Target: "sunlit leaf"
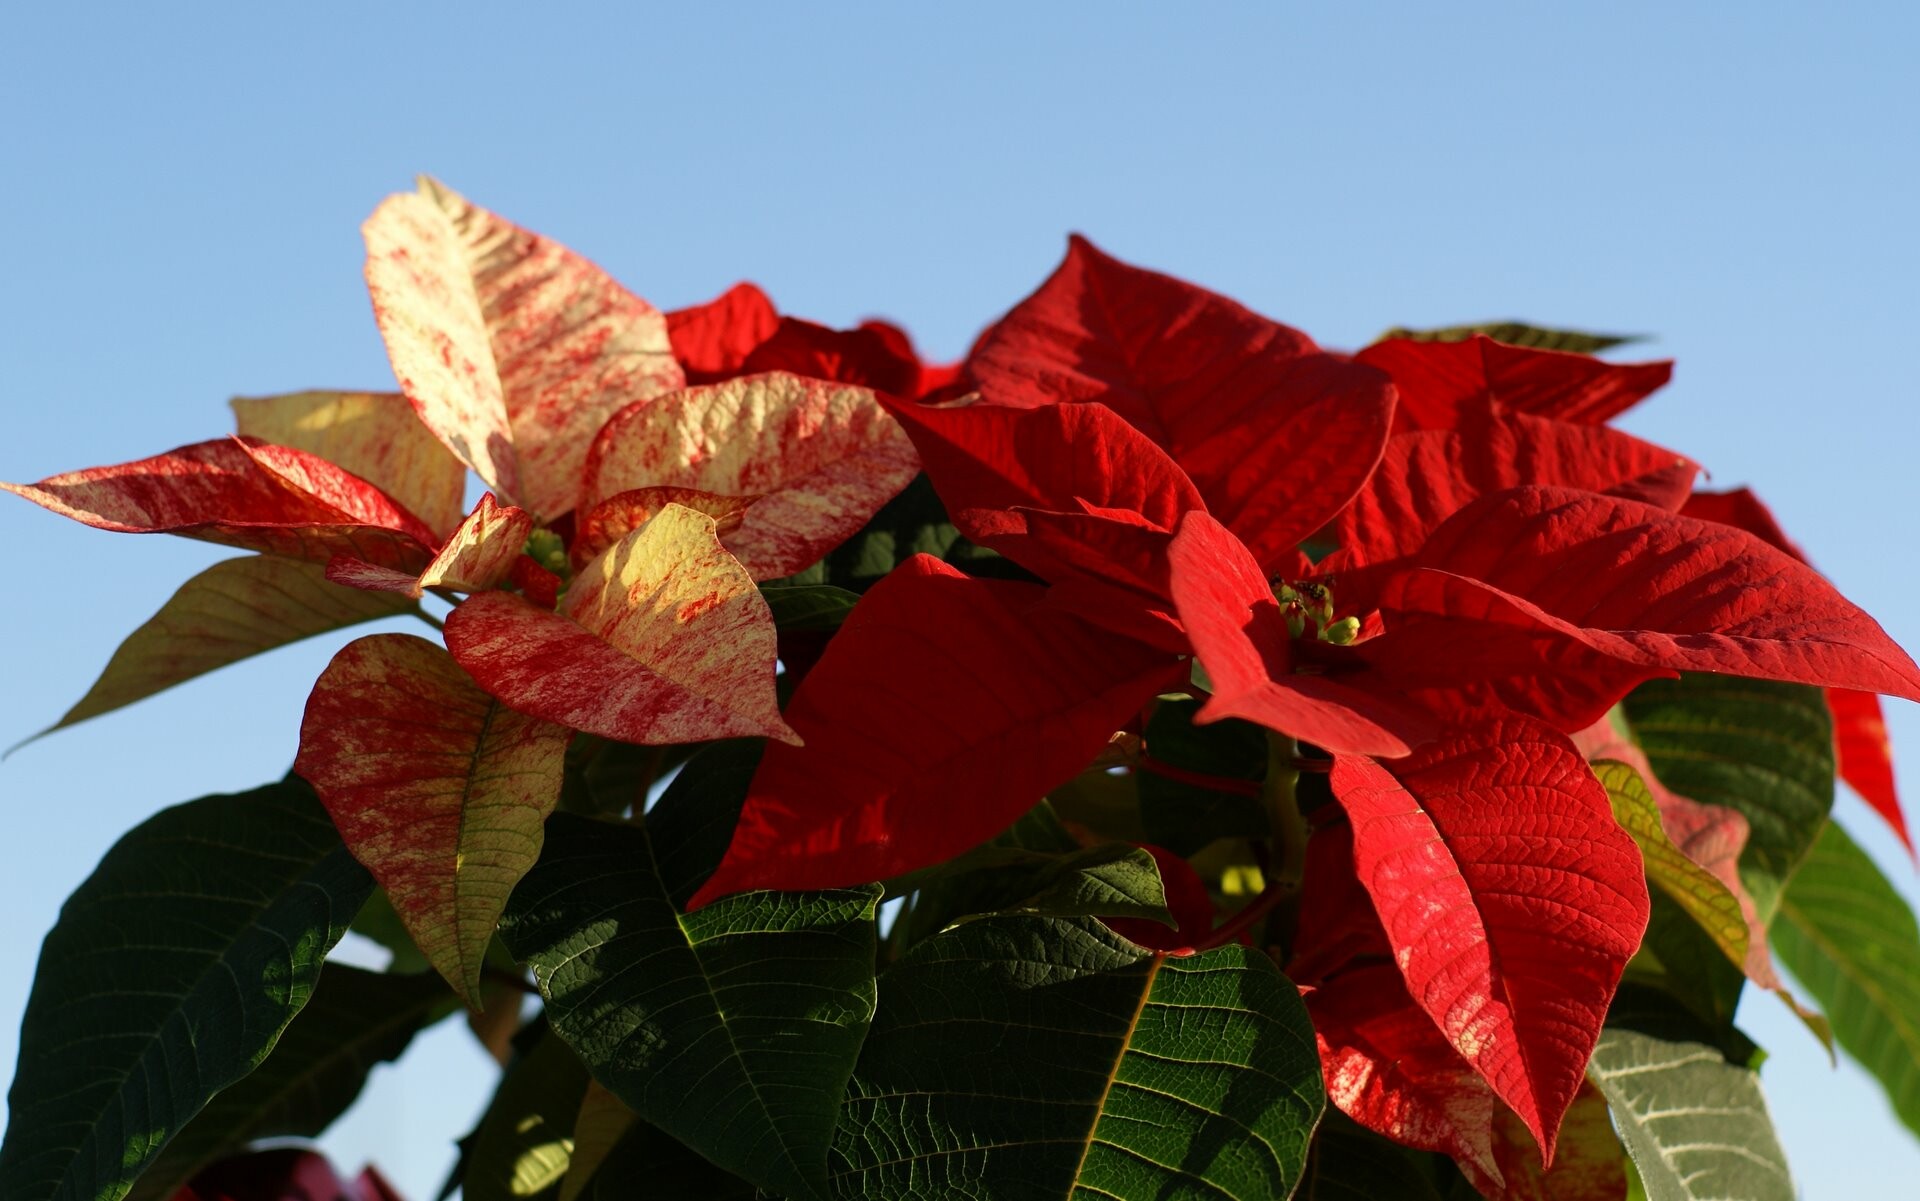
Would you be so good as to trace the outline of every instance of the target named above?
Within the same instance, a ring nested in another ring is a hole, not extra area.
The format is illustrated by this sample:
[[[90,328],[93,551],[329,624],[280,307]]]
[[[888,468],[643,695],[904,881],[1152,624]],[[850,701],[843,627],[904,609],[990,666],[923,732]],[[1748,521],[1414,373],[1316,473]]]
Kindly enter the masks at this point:
[[[1617,819],[1639,847],[1645,862],[1648,881],[1665,891],[1708,933],[1733,964],[1745,965],[1750,934],[1738,900],[1723,882],[1681,850],[1662,825],[1660,808],[1639,773],[1626,763],[1603,761],[1594,764],[1594,773],[1609,795]]]
[[[548,1033],[509,1068],[473,1135],[460,1178],[463,1201],[524,1201],[556,1187],[569,1172],[577,1117],[589,1080],[587,1070],[573,1050],[560,1038]]]
[[[668,486],[690,488],[721,496],[756,498],[723,541],[759,580],[777,578],[803,569],[848,538],[919,473],[919,461],[910,439],[868,389],[773,372],[685,390],[622,410],[595,437],[579,496],[584,510],[628,490]]]
[[[465,466],[425,427],[404,396],[396,393],[312,391],[232,400],[239,435],[301,450],[330,461],[381,489],[421,519],[434,534],[445,536],[459,524],[464,512]]]
[[[1693,800],[1734,809],[1746,818],[1751,832],[1740,858],[1740,877],[1753,898],[1762,924],[1771,920],[1781,889],[1824,826],[1833,801],[1834,763],[1830,719],[1819,690],[1805,686],[1706,674],[1688,674],[1675,681],[1650,681],[1625,698],[1622,710],[1661,784]]]
[[[410,635],[373,635],[343,647],[320,677],[307,704],[295,769],[316,788],[349,848],[381,884],[416,943],[442,975],[477,1010],[486,947],[513,886],[538,857],[544,821],[559,799],[568,730],[507,708],[474,684],[444,650]]]
[[[636,1114],[622,1101],[598,1082],[589,1078],[576,1118],[567,1173],[561,1185],[558,1201],[574,1201],[584,1193],[597,1171],[638,1120]]]
[[[873,1013],[874,911],[879,889],[811,893],[753,894],[725,899],[687,916],[677,911],[647,831],[561,815],[552,818],[544,857],[515,892],[502,933],[517,956],[532,965],[555,1031],[577,1051],[599,1081],[645,1119],[721,1165],[778,1192],[818,1197],[830,1138],[845,1081]]]
[[[1609,1028],[1596,1046],[1589,1076],[1608,1101],[1625,1146],[1632,1156],[1649,1201],[1790,1201],[1797,1196],[1754,1072],[1727,1062],[1718,1050],[1698,1042],[1665,1040],[1630,1029]]]
[[[1862,850],[1838,826],[1828,822],[1788,884],[1771,929],[1774,948],[1787,967],[1825,1009],[1839,1043],[1882,1084],[1896,1113],[1909,1128],[1920,1134],[1920,932],[1911,907]]]
[[[1309,1137],[1325,1103],[1307,1016],[1294,988],[1266,957],[1236,945],[1183,958],[1143,951],[1089,920],[997,917],[966,923],[917,946],[882,977],[879,1011],[847,1096],[834,1146],[836,1196],[881,1201],[907,1196],[997,1198],[1093,1196],[1135,1201],[1171,1196],[1203,1196],[1255,1201],[1290,1195],[1304,1171]]]
[[[574,578],[557,612],[544,610],[513,594],[492,591],[471,596],[447,617],[446,641],[455,658],[489,693],[522,712],[589,733],[632,743],[679,743],[752,735],[794,738],[779,712],[774,686],[778,638],[768,607],[749,575],[721,544],[711,517],[672,504],[642,528],[626,536]]]
[[[1398,339],[1426,342],[1460,342],[1469,340],[1476,335],[1483,335],[1501,343],[1535,349],[1580,354],[1593,354],[1642,340],[1641,335],[1613,335],[1549,328],[1516,321],[1502,321],[1457,326],[1420,329],[1397,327],[1382,334],[1379,341]]]
[[[389,197],[364,224],[367,282],[396,376],[423,421],[445,444],[507,498],[549,518],[572,508],[588,446],[601,425],[623,406],[678,388],[685,378],[672,355],[664,316],[575,253],[476,206],[433,180],[423,178],[418,192]]]

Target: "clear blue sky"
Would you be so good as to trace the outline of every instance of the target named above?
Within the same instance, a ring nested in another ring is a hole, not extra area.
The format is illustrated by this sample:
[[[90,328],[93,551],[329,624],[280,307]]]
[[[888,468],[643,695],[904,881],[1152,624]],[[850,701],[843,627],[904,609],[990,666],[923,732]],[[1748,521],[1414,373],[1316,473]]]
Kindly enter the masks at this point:
[[[1592,5],[1088,5],[894,4],[707,6],[325,5],[11,6],[0,28],[0,414],[0,478],[18,480],[141,456],[226,431],[228,395],[391,383],[361,284],[358,224],[382,196],[429,170],[488,206],[577,247],[664,308],[702,299],[750,276],[790,311],[836,323],[884,313],[945,357],[1046,274],[1076,228],[1119,255],[1206,283],[1337,346],[1359,345],[1385,326],[1507,316],[1659,335],[1651,351],[1679,359],[1676,381],[1628,425],[1709,464],[1716,485],[1754,484],[1835,581],[1909,648],[1920,649],[1920,399],[1908,359],[1920,321],[1920,73],[1920,8],[1906,4]],[[276,778],[292,759],[305,692],[341,638],[283,651],[29,747],[0,766],[0,1070],[11,1064],[33,956],[62,899],[122,831],[164,804]],[[0,593],[0,743],[44,726],[82,693],[115,645],[195,570],[229,553],[187,541],[94,533],[9,499],[0,516],[15,582]],[[1764,1079],[1807,1197],[1890,1196],[1920,1177],[1920,1155],[1856,1068],[1831,1072],[1809,1038],[1769,1001],[1742,1016],[1772,1055]],[[377,1082],[330,1146],[343,1160],[378,1159],[416,1201],[430,1196],[488,1083],[450,1026]],[[1855,799],[1838,811],[1910,896],[1915,872]],[[1920,710],[1896,701],[1889,716],[1910,788],[1920,794]]]

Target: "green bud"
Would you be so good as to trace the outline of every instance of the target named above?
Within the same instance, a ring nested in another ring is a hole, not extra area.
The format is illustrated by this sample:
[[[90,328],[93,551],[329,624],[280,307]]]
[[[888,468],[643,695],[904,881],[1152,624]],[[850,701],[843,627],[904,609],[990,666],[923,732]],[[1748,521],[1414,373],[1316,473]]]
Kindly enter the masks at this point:
[[[541,528],[533,531],[528,537],[525,552],[543,567],[565,580],[571,576],[571,567],[564,543],[558,535],[547,529]]]
[[[1353,642],[1358,635],[1360,628],[1360,621],[1357,617],[1350,616],[1323,626],[1321,636],[1323,640],[1334,645],[1347,645]]]

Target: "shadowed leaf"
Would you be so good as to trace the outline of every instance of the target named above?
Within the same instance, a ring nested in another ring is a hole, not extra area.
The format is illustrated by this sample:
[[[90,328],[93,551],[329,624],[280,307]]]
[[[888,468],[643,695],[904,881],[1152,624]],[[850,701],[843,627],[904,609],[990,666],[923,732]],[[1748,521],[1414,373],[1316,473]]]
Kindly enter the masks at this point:
[[[0,1193],[10,1201],[119,1201],[143,1170],[216,1093],[252,1072],[312,994],[325,956],[373,887],[303,783],[289,781],[241,794],[210,796],[162,811],[124,836],[67,902],[44,946],[21,1032],[22,1054],[9,1095],[9,1125],[0,1152]]]
[[[597,1079],[643,1118],[726,1168],[781,1193],[817,1196],[840,1095],[873,1012],[874,909],[879,889],[809,893],[759,893],[727,898],[687,916],[675,907],[646,830],[560,816],[552,818],[544,857],[516,890],[502,931],[510,948],[532,966],[555,1031],[580,1054]]]
[[[326,966],[307,1005],[281,1035],[268,1057],[248,1076],[218,1093],[140,1176],[126,1201],[165,1201],[204,1164],[233,1154],[252,1142],[270,1137],[317,1137],[354,1102],[375,1066],[399,1058],[419,1030],[458,1006],[456,999],[436,976],[376,974],[333,961]]]

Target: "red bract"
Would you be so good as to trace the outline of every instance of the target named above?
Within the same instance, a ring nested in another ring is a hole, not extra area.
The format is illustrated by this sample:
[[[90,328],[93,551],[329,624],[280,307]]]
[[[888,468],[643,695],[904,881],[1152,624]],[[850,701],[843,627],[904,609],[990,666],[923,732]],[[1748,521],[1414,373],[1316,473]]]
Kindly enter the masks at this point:
[[[1698,466],[1689,459],[1614,430],[1497,411],[1482,404],[1462,414],[1456,427],[1398,434],[1388,442],[1379,468],[1330,526],[1329,535],[1338,548],[1318,567],[1321,574],[1345,574],[1357,568],[1390,564],[1416,552],[1436,527],[1478,497],[1520,485],[1554,485],[1606,493],[1677,509],[1689,494]]]
[[[982,337],[966,366],[991,404],[1024,407],[1102,403],[1163,448],[1191,478],[1212,512],[1250,544],[1263,563],[1276,562],[1339,510],[1371,472],[1388,434],[1394,399],[1384,375],[1319,351],[1306,335],[1255,314],[1234,302],[1185,282],[1119,262],[1076,235],[1064,262],[1044,284]]]
[[[1409,992],[1449,1042],[1523,1119],[1550,1159],[1561,1116],[1577,1091],[1620,973],[1638,945],[1647,920],[1648,900],[1639,851],[1614,819],[1609,799],[1567,737],[1539,723],[1516,717],[1458,731],[1390,765],[1337,755],[1332,774],[1333,791],[1352,823],[1355,866],[1372,899]]]
[[[1589,356],[1512,346],[1478,334],[1459,342],[1388,339],[1360,351],[1354,358],[1391,376],[1399,396],[1394,432],[1455,428],[1465,414],[1489,401],[1509,411],[1597,425],[1628,409],[1665,384],[1671,377],[1672,363],[1613,364]]]
[[[858,385],[908,399],[923,396],[949,383],[957,369],[923,365],[905,332],[886,322],[870,320],[853,329],[839,330],[779,314],[768,297],[755,285],[742,282],[710,302],[669,313],[666,317],[674,351],[692,385],[716,383],[742,375],[770,371],[784,371],[814,379]]]
[[[1142,704],[1179,678],[1180,665],[1145,647],[1118,644],[1069,616],[1040,608],[1044,589],[1030,584],[971,579],[927,556],[915,556],[865,595],[785,711],[802,745],[768,745],[724,862],[690,903],[696,907],[732,892],[758,888],[827,888],[890,877],[949,859],[999,833],[1047,791],[1076,774]]]
[[[127,836],[61,912],[29,1005],[0,1174],[6,1198],[165,1196],[224,1148],[321,1129],[375,1062],[464,999],[507,1073],[453,1182],[468,1191],[624,1195],[653,1180],[681,1195],[1233,1195],[1479,1194],[1493,1201],[1619,1201],[1631,1150],[1650,1196],[1788,1185],[1733,1013],[1746,981],[1777,990],[1776,952],[1917,1128],[1898,990],[1920,953],[1890,886],[1826,816],[1826,758],[1806,689],[1654,678],[1713,672],[1827,687],[1841,770],[1904,836],[1876,694],[1920,698],[1920,668],[1812,569],[1750,492],[1690,495],[1696,462],[1603,425],[1667,379],[1668,368],[1469,341],[1387,340],[1349,357],[1198,286],[1118,262],[1076,237],[1058,271],[982,336],[964,368],[930,368],[891,324],[836,330],[784,315],[752,284],[664,316],[576,254],[426,183],[367,221],[367,280],[402,393],[306,392],[235,402],[241,437],[8,489],[99,529],[175,533],[258,551],[198,574],[125,644],[65,725],[286,642],[396,615],[423,619],[446,643],[382,632],[340,648],[307,698],[294,779],[169,808]],[[311,1155],[200,1174],[181,1201],[393,1201],[374,1176],[348,1188]],[[392,945],[397,971],[371,973],[328,960],[349,924]],[[1592,347],[1608,340],[1508,325],[1501,336]],[[467,513],[465,461],[494,488]]]
[[[430,561],[437,540],[432,531],[373,486],[320,459],[296,450],[235,438],[197,443],[145,460],[57,475],[31,485],[0,484],[1,488],[95,528],[119,532],[167,533],[324,564],[341,553],[400,571],[419,570]]]
[[[1911,854],[1915,851],[1898,797],[1887,730],[1879,699],[1874,693],[1831,687],[1826,693],[1834,724],[1835,745],[1840,775],[1889,824]],[[1723,493],[1695,493],[1682,511],[1686,515],[1738,527],[1806,563],[1807,557],[1798,545],[1786,535],[1769,509],[1750,490],[1742,488]]]
[[[1429,571],[1463,577],[1600,654],[1649,669],[1706,671],[1882,692],[1920,699],[1920,668],[1874,622],[1807,566],[1740,530],[1663,511],[1651,505],[1565,489],[1519,488],[1480,499],[1441,526],[1412,560],[1416,570],[1386,586],[1381,603],[1389,618],[1424,624],[1439,639],[1448,618],[1417,585]]]
[[[1211,695],[1202,720],[1240,716],[1331,751],[1398,756],[1437,732],[1441,723],[1431,713],[1406,703],[1395,689],[1372,686],[1322,662],[1302,663],[1277,600],[1250,553],[1234,536],[1202,512],[1188,516],[1170,547],[1173,597],[1199,660],[1208,673]],[[1349,660],[1345,667],[1364,671],[1365,665],[1352,651],[1328,647],[1326,651]]]

